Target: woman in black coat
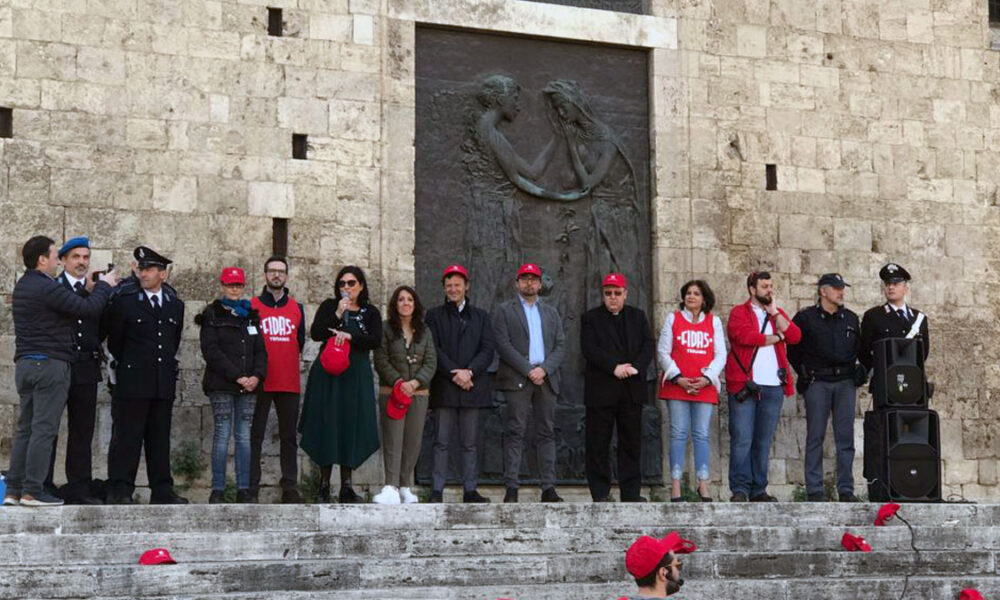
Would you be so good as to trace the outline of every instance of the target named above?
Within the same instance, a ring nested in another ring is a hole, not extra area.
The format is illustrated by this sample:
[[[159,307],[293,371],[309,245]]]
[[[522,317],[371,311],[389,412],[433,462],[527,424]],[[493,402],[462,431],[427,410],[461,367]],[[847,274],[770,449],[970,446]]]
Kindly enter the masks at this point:
[[[210,399],[214,418],[214,429],[212,451],[212,488],[209,503],[222,503],[225,486],[229,439],[231,434],[235,436],[235,462],[237,493],[237,502],[244,503],[253,502],[249,488],[250,458],[250,429],[256,402],[256,392],[267,373],[267,357],[258,312],[251,308],[250,301],[242,298],[245,287],[245,275],[241,268],[230,267],[223,270],[221,277],[222,297],[212,302],[194,320],[200,327],[200,345],[206,364],[203,380],[203,389]]]

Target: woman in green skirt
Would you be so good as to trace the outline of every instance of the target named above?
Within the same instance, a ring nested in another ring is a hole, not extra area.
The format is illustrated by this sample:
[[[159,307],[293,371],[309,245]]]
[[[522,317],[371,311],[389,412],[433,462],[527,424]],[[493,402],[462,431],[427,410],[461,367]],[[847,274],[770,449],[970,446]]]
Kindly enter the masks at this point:
[[[355,266],[346,266],[341,269],[336,278],[340,299],[327,298],[320,306],[310,329],[312,339],[323,343],[320,353],[327,344],[350,343],[350,366],[342,373],[335,376],[324,370],[318,357],[313,363],[308,378],[299,429],[302,435],[300,446],[321,469],[320,501],[330,501],[330,480],[333,464],[339,465],[341,476],[339,503],[359,503],[363,499],[351,488],[351,475],[379,446],[377,428],[374,377],[369,355],[381,343],[381,315],[370,302],[364,271]]]

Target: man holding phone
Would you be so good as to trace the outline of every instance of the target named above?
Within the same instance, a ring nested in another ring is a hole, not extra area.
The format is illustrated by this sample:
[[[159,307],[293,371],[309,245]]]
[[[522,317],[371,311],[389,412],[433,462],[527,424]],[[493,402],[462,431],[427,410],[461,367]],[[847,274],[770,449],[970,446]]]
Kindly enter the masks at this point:
[[[794,396],[794,384],[786,353],[786,344],[797,344],[801,339],[801,330],[777,304],[771,275],[766,271],[756,271],[749,274],[746,281],[749,299],[731,310],[727,326],[730,348],[725,371],[729,413],[730,451],[729,483],[732,493],[731,502],[776,502],[777,498],[767,493],[769,453],[785,396]]]

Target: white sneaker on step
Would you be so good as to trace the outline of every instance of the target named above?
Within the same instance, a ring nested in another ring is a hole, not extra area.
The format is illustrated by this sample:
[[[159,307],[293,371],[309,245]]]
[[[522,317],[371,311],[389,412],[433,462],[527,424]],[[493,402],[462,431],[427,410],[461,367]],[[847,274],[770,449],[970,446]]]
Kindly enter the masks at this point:
[[[401,503],[400,493],[396,489],[396,488],[390,485],[387,485],[383,487],[381,492],[373,497],[373,502],[378,504],[393,505],[397,505]]]
[[[399,490],[400,499],[403,504],[408,504],[419,503],[419,498],[407,487],[401,487]]]

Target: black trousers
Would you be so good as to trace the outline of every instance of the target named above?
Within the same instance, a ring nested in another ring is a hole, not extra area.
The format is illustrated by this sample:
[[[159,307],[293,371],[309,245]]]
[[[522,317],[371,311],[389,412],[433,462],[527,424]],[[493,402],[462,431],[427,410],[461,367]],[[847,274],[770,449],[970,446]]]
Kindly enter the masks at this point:
[[[90,486],[92,475],[92,443],[96,420],[96,411],[98,384],[94,383],[72,384],[69,388],[67,399],[67,408],[68,430],[65,469],[67,484],[60,492],[65,500],[72,501],[90,496]],[[45,483],[46,488],[55,487],[53,481],[58,437],[53,442],[48,474]]]
[[[257,397],[251,430],[250,490],[259,490],[261,475],[261,460],[262,448],[271,406],[274,405],[278,423],[281,477],[280,485],[283,490],[295,489],[298,481],[297,456],[297,427],[300,395],[292,392],[268,392],[260,391]]]
[[[610,447],[614,430],[617,426],[617,473],[622,501],[634,500],[640,496],[641,480],[640,465],[641,443],[641,424],[642,404],[633,402],[630,398],[622,398],[615,406],[605,407],[586,407],[585,418],[585,464],[586,476],[593,500],[606,499],[611,491]]]
[[[170,468],[170,439],[173,399],[144,399],[115,397],[112,401],[112,434],[108,455],[108,496],[131,496],[134,491],[141,450],[144,448],[152,502],[169,499],[173,484]]]

